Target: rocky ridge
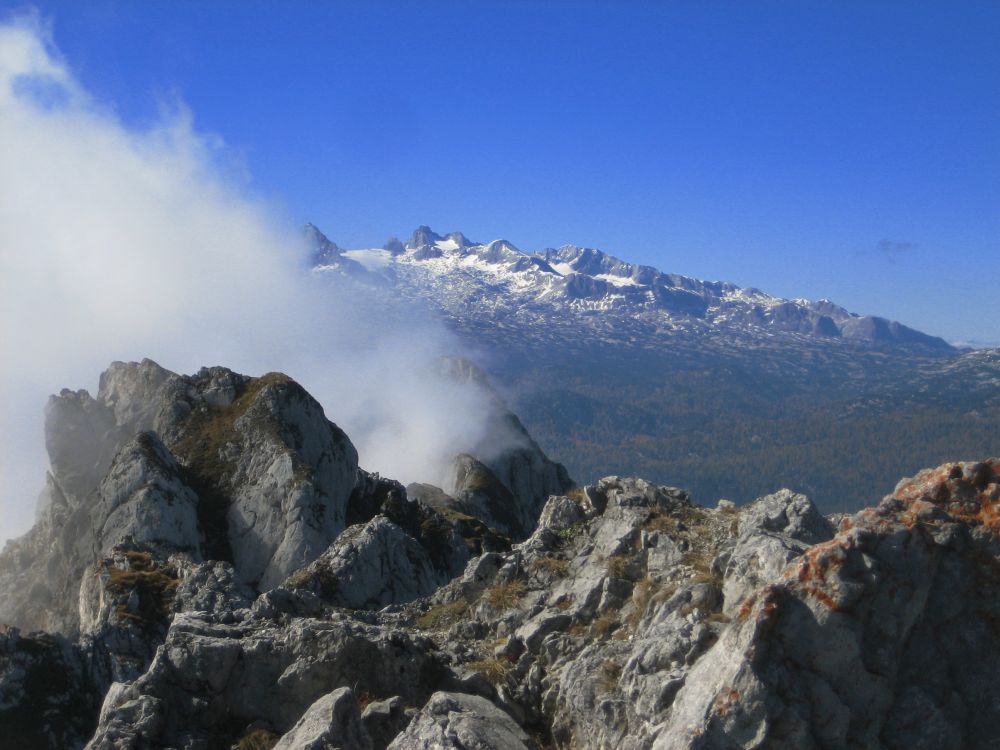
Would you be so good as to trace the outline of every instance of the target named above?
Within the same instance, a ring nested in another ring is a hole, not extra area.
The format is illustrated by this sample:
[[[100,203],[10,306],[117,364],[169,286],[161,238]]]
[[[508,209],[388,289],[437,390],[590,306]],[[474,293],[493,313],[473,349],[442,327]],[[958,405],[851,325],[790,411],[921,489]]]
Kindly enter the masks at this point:
[[[148,362],[112,365],[96,398],[67,391],[52,400],[47,413],[52,459],[48,507],[33,530],[0,553],[0,675],[0,733],[23,748],[867,748],[988,746],[1000,736],[1000,721],[990,687],[1000,661],[997,630],[1000,577],[1000,461],[948,464],[904,481],[877,506],[831,522],[803,495],[784,489],[743,506],[698,507],[683,490],[615,476],[578,488],[528,440],[505,455],[456,457],[457,494],[425,485],[407,487],[361,470],[349,441],[305,391],[284,375],[248,378],[218,367],[181,377]],[[519,424],[498,411],[498,423]]]

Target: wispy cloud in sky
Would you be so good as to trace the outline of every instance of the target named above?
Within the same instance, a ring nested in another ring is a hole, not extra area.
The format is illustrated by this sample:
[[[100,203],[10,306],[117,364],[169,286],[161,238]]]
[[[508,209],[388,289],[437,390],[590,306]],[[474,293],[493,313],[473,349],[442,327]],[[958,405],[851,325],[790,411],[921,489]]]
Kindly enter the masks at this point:
[[[322,401],[328,416],[343,427],[358,446],[363,465],[406,481],[438,481],[446,457],[478,442],[488,401],[477,386],[449,384],[436,375],[439,356],[455,353],[455,342],[443,328],[417,315],[374,306],[362,295],[310,276],[304,261],[309,256],[297,227],[287,225],[265,204],[253,198],[219,166],[227,156],[217,140],[198,133],[184,108],[176,107],[141,131],[124,126],[110,107],[89,97],[52,45],[44,23],[30,16],[0,25],[0,387],[4,395],[0,426],[0,539],[27,530],[44,477],[42,413],[47,395],[64,387],[91,388],[110,361],[152,358],[174,371],[193,372],[203,365],[222,364],[253,375],[279,369],[297,378]]]
[[[916,248],[915,244],[911,242],[882,239],[876,245],[876,252],[891,262],[894,262],[907,255]]]

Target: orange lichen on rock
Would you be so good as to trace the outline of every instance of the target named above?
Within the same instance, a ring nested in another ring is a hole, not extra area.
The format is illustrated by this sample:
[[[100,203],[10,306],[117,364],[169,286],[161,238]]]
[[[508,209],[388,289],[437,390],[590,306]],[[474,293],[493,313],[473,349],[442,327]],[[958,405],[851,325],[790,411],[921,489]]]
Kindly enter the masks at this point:
[[[999,462],[995,459],[983,462],[971,462],[949,463],[936,468],[923,470],[914,477],[900,482],[891,498],[905,504],[908,508],[900,516],[900,521],[910,526],[917,522],[930,520],[933,516],[933,507],[944,511],[955,520],[974,525],[980,525],[995,533],[1000,531],[1000,479],[997,472]]]
[[[716,714],[720,716],[724,716],[728,714],[739,701],[741,697],[740,693],[735,689],[730,687],[722,690],[716,698],[713,707]]]

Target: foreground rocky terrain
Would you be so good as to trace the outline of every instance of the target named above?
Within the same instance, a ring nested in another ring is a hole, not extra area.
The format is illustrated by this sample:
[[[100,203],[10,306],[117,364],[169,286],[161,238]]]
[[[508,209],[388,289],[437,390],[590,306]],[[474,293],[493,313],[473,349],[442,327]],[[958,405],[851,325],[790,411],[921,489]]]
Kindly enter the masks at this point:
[[[218,367],[181,377],[148,362],[111,365],[96,396],[67,390],[50,401],[46,422],[51,464],[44,509],[35,528],[0,554],[0,734],[5,746],[24,748],[986,748],[1000,741],[1000,708],[992,686],[1000,664],[1000,460],[947,464],[903,481],[875,507],[828,519],[803,495],[784,489],[744,505],[698,506],[684,490],[613,476],[580,488],[543,453],[498,401],[493,420],[523,436],[499,455],[456,455],[449,488],[401,484],[359,469],[356,450],[307,392],[285,375],[249,378]]]

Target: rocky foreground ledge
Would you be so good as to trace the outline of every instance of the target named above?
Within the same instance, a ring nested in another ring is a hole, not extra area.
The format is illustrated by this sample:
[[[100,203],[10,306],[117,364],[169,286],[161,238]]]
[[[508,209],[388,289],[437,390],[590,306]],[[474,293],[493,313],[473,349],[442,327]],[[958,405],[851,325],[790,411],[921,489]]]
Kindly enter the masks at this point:
[[[614,477],[577,489],[498,404],[496,424],[521,436],[499,455],[471,452],[455,457],[454,487],[404,486],[358,469],[354,447],[307,393],[284,375],[248,378],[218,367],[181,377],[148,362],[112,365],[97,396],[65,390],[48,408],[51,464],[47,508],[34,529],[0,553],[0,634],[0,738],[16,748],[960,748],[1000,746],[1000,702],[994,686],[1000,665],[1000,460],[946,465],[901,482],[878,506],[841,519],[836,528],[802,495],[784,489],[743,506],[698,507],[679,489]]]

